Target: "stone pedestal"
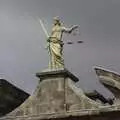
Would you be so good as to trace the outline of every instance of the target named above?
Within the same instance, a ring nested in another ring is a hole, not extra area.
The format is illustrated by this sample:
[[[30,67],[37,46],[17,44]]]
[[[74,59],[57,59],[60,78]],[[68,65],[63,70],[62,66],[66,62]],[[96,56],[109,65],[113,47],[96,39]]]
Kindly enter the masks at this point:
[[[5,117],[5,120],[33,120],[48,119],[65,118],[63,117],[75,116],[79,115],[80,116],[91,114],[91,110],[94,112],[92,113],[96,112],[96,111],[100,104],[99,104],[85,96],[85,95],[81,89],[76,87],[74,83],[78,81],[78,78],[73,75],[72,73],[65,69],[60,69],[62,70],[45,71],[40,73],[37,73],[36,75],[40,80],[36,89],[32,96],[31,96],[20,106],[12,112]]]

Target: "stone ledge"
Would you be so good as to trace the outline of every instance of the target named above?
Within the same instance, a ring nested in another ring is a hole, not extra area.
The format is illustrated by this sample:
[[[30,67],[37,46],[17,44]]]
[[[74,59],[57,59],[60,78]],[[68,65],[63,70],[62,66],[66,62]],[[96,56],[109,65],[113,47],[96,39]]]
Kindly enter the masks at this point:
[[[78,78],[66,69],[59,69],[49,70],[49,69],[40,73],[36,73],[36,75],[39,79],[40,77],[41,82],[44,78],[57,77],[61,76],[60,77],[62,76],[71,78],[74,82],[78,82],[80,80]]]
[[[120,110],[116,110],[104,111],[105,112],[101,111],[100,111],[96,109],[92,110],[84,110],[80,111],[82,110],[76,111],[71,111],[67,112],[55,113],[46,114],[34,115],[28,115],[28,116],[26,115],[22,116],[18,116],[14,117],[12,116],[4,117],[0,118],[0,120],[29,120],[27,119],[32,120],[43,120],[47,119],[45,120],[51,119],[51,120],[53,119],[57,119],[61,120],[59,119],[64,119],[66,120],[70,118],[72,119],[76,119],[77,118],[78,120],[82,118],[100,118],[104,116],[104,118],[112,118],[109,120],[113,120],[112,117],[116,117],[119,118]],[[84,119],[87,120],[89,119]]]

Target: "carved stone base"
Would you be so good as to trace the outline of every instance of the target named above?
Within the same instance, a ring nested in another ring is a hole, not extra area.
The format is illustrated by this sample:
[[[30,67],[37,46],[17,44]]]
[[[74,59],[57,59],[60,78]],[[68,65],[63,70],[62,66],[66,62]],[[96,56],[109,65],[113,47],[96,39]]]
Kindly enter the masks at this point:
[[[97,108],[98,109],[100,105],[100,104],[92,100],[85,96],[85,95],[81,89],[76,87],[74,84],[78,81],[78,78],[73,75],[72,73],[65,69],[63,69],[61,70],[46,71],[39,73],[36,74],[36,76],[41,79],[40,80],[36,89],[32,96],[31,96],[20,106],[12,112],[5,117],[5,120],[33,120],[61,118],[66,117],[73,116],[77,116],[77,115],[81,116],[90,114],[98,112]]]

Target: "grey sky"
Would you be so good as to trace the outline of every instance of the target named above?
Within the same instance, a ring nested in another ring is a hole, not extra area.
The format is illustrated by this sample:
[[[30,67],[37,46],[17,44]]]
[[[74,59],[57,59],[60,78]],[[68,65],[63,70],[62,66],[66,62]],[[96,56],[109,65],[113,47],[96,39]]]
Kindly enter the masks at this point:
[[[47,67],[48,61],[48,57],[47,52],[44,48],[46,42],[46,38],[37,20],[38,16],[43,19],[49,31],[50,31],[53,16],[59,16],[63,20],[66,26],[70,26],[74,24],[80,24],[80,36],[65,35],[64,38],[65,41],[72,41],[83,40],[84,44],[65,45],[64,48],[65,63],[67,68],[80,78],[79,86],[85,90],[91,90],[96,89],[105,95],[110,95],[110,93],[100,85],[92,66],[99,65],[112,70],[116,71],[120,73],[120,22],[120,17],[119,13],[120,9],[120,0],[0,0],[0,71],[1,77],[5,78],[14,84],[28,92],[31,93],[33,92],[37,84],[38,80],[35,76],[35,73],[41,71]]]

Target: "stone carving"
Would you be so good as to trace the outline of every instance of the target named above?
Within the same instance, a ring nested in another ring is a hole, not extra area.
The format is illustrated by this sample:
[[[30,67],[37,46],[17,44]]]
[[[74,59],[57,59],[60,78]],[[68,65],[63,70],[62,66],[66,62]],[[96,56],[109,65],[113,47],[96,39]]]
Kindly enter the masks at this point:
[[[120,104],[120,77],[119,73],[114,72],[103,68],[101,67],[95,67],[95,70],[98,77],[101,83],[111,91],[115,97],[114,100],[114,104]]]

